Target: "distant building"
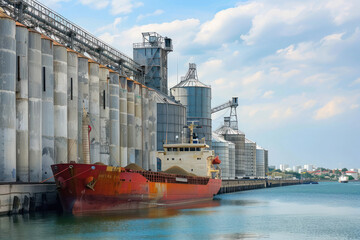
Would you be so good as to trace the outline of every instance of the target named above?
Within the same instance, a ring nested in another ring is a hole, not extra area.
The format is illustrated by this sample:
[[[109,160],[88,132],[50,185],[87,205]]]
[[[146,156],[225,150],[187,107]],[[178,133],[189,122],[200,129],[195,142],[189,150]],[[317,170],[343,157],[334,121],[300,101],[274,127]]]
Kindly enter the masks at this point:
[[[306,169],[306,171],[314,171],[314,166],[310,164],[306,164],[308,165],[304,165],[304,169]]]
[[[346,171],[346,175],[348,176],[352,176],[353,178],[357,180],[358,178],[358,174],[359,176],[358,172],[352,171]]]
[[[293,166],[293,170],[292,168],[293,172],[299,172],[299,170],[303,167],[299,166]]]
[[[277,169],[276,168],[276,166],[274,165],[269,165],[268,168],[270,171],[273,170]]]
[[[289,169],[289,165],[287,164],[280,164],[280,170],[283,172],[285,172],[288,167]]]

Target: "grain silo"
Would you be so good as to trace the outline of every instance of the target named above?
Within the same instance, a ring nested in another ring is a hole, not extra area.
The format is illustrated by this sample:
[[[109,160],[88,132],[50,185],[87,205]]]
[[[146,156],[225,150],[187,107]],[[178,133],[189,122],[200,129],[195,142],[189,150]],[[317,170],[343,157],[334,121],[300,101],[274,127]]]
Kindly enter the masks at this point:
[[[241,177],[245,176],[245,161],[244,157],[245,149],[245,134],[241,131],[230,128],[230,118],[225,116],[224,121],[224,125],[215,131],[215,133],[216,133],[223,136],[225,140],[229,141],[235,144],[235,177]]]
[[[236,171],[235,164],[235,144],[231,142],[229,142],[229,179],[235,179],[235,169]]]
[[[220,160],[221,160],[220,169],[221,167],[221,175],[222,179],[228,179],[230,178],[229,169],[229,142],[223,139],[223,137],[215,133],[213,133],[212,136],[212,147],[215,152],[215,155],[218,155]]]
[[[198,79],[196,68],[196,64],[190,62],[189,69],[185,77],[183,77],[180,83],[173,87],[170,91],[171,95],[178,101],[186,107],[187,121],[197,121],[196,125],[202,126],[202,128],[195,130],[199,138],[205,137],[206,142],[211,148],[212,119],[211,121],[211,87],[202,83]]]
[[[183,127],[186,125],[186,108],[172,98],[158,91],[154,90],[153,92],[155,100],[157,103],[157,150],[163,150],[163,143],[177,143],[181,142],[183,137],[187,137],[184,132],[185,132]]]
[[[248,176],[256,176],[256,143],[246,138],[245,139],[245,175]]]

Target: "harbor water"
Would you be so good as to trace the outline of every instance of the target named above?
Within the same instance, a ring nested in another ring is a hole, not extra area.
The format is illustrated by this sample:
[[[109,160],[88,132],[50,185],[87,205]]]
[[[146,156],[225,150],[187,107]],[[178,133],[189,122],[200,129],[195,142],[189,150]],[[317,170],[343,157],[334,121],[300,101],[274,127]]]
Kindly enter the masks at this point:
[[[31,215],[4,216],[0,218],[0,239],[157,239],[360,239],[360,182],[353,182],[346,184],[332,182],[315,185],[300,185],[245,191],[236,193],[219,195],[213,201],[184,207],[160,208],[119,213],[77,216],[55,213],[38,213]]]

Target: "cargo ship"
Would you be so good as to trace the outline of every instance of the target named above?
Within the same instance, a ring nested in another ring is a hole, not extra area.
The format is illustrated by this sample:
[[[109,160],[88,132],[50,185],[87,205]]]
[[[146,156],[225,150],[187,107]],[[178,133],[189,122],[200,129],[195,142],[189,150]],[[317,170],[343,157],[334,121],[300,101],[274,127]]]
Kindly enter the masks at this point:
[[[75,214],[97,212],[116,211],[164,206],[170,206],[194,203],[213,199],[213,196],[217,194],[221,186],[221,180],[219,164],[222,162],[215,156],[213,150],[208,150],[209,146],[199,141],[195,136],[192,130],[196,127],[193,123],[188,126],[190,133],[190,140],[188,143],[170,144],[163,144],[164,151],[158,152],[157,156],[161,161],[161,168],[168,170],[161,172],[147,171],[142,169],[135,164],[131,164],[126,167],[109,166],[100,163],[90,164],[88,159],[84,161],[88,163],[64,163],[51,165],[63,210]],[[85,149],[89,146],[85,144],[82,149]],[[84,151],[84,158],[89,157]],[[87,135],[83,133],[83,138]]]

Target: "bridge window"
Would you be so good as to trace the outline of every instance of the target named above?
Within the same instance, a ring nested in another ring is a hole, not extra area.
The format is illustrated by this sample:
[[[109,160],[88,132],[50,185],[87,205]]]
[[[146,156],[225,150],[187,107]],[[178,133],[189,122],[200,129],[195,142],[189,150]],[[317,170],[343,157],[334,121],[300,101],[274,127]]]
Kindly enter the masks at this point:
[[[173,151],[178,151],[178,148],[173,148]]]
[[[184,151],[184,148],[180,148],[180,151]]]
[[[167,151],[172,151],[172,148],[167,148]]]
[[[189,148],[185,148],[185,151],[189,151]]]
[[[190,151],[195,151],[195,148],[190,148]]]
[[[200,151],[200,148],[196,148],[196,151]]]

